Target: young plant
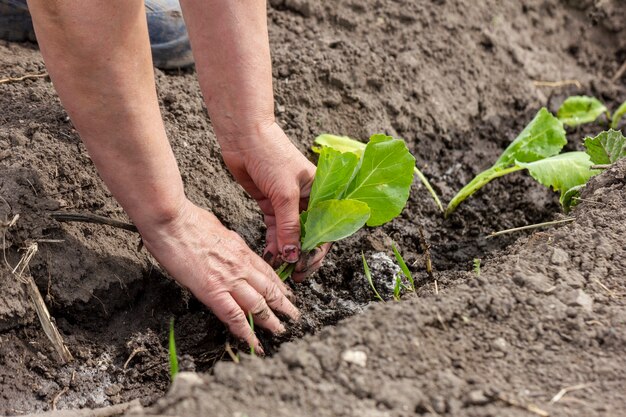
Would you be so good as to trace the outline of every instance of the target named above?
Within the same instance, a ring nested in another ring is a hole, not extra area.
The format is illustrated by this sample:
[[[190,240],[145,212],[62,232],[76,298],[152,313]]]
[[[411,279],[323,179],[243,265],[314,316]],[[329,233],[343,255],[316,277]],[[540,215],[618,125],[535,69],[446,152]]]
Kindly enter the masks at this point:
[[[561,204],[564,204],[564,197],[568,190],[586,183],[590,177],[600,172],[590,168],[593,164],[588,154],[580,152],[559,153],[567,142],[562,123],[543,107],[535,117],[512,143],[507,148],[492,167],[480,173],[468,184],[459,191],[450,202],[445,213],[446,217],[454,211],[459,204],[492,180],[508,174],[526,169],[533,178],[545,186],[550,187],[561,193]]]
[[[395,244],[396,243],[392,243],[392,249],[397,262],[400,267],[402,273],[408,280],[410,286],[407,288],[411,291],[415,291],[415,283],[412,274],[403,258],[397,248]]]
[[[480,277],[481,267],[481,259],[477,258],[476,258],[474,259],[473,260],[473,268],[474,272],[477,277]]]
[[[393,292],[393,297],[395,301],[400,301],[401,292],[403,288],[406,288],[402,282],[402,278],[400,274],[395,277],[395,282]]]
[[[384,302],[383,298],[380,295],[374,285],[370,269],[368,265],[365,257],[363,251],[362,253],[362,259],[364,271],[364,273],[369,284],[374,293],[375,297],[380,301]]]
[[[321,149],[315,177],[309,198],[308,208],[300,215],[301,231],[301,251],[306,253],[325,243],[338,241],[352,235],[364,226],[379,226],[391,220],[400,214],[408,199],[415,161],[402,140],[383,135],[373,135],[361,153],[342,152],[327,146]],[[290,276],[296,266],[292,264],[284,264],[276,271],[283,280]]]
[[[620,105],[613,115],[611,119],[611,128],[613,129],[617,129],[620,120],[625,114],[626,116],[626,101]]]
[[[174,327],[174,318],[170,319],[169,336],[169,360],[170,374],[171,380],[172,382],[179,371],[178,359],[177,356],[175,340]]]
[[[596,98],[587,96],[571,96],[564,101],[557,112],[557,116],[566,126],[575,127],[583,124],[595,122],[601,114],[605,113],[610,122],[610,128],[617,129],[620,120],[626,113],[626,102],[621,104],[612,116],[606,106]]]
[[[340,152],[350,152],[361,155],[365,149],[366,144],[350,138],[346,136],[339,136],[328,134],[322,134],[315,139],[316,144],[334,149]],[[438,207],[443,213],[443,207],[441,201],[428,180],[422,172],[415,165],[414,172],[419,179],[430,194]],[[314,148],[314,151],[319,152],[321,148]]]
[[[583,96],[571,96],[566,99],[558,110],[557,113],[557,118],[564,124],[568,126],[573,127],[588,123],[594,122],[598,117],[605,112],[610,119],[610,115],[606,106],[595,97]]]

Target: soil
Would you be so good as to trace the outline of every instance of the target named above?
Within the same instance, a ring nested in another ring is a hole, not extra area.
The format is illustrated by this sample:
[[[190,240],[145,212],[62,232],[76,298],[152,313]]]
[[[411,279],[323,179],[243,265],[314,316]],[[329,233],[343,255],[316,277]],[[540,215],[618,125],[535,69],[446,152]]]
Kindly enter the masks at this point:
[[[626,415],[626,317],[624,273],[626,269],[626,164],[621,163],[592,180],[572,214],[575,222],[539,231],[485,239],[491,231],[561,218],[557,196],[521,173],[496,180],[463,204],[445,221],[422,186],[415,181],[407,208],[399,218],[381,228],[366,230],[334,246],[322,270],[303,284],[293,285],[303,317],[282,339],[261,335],[270,358],[251,358],[207,309],[171,280],[139,245],[138,235],[105,226],[55,222],[49,212],[57,210],[85,212],[128,220],[102,183],[47,78],[0,85],[0,221],[20,218],[7,230],[3,246],[8,264],[15,265],[31,242],[39,246],[29,268],[76,361],[62,366],[40,327],[24,289],[6,266],[0,273],[0,414],[17,415],[60,409],[50,415],[120,415],[125,408],[89,411],[138,399],[127,415],[321,416],[494,415],[615,416]],[[543,105],[554,111],[567,95],[590,93],[614,108],[626,99],[626,77],[610,81],[626,57],[625,9],[619,0],[526,0],[518,2],[453,0],[386,0],[318,2],[310,0],[271,0],[269,10],[277,118],[297,146],[314,160],[310,147],[316,134],[330,132],[364,139],[378,131],[403,138],[444,201],[495,158]],[[224,168],[193,71],[155,72],[163,115],[190,199],[210,210],[260,252],[264,234],[259,211]],[[0,43],[0,77],[44,72],[45,67],[35,44]],[[392,302],[389,288],[394,272],[390,243],[397,242],[419,285],[415,293],[405,293],[402,302]],[[167,360],[167,325],[173,316],[183,371],[170,388]],[[359,261],[364,251],[387,303],[374,302]],[[569,131],[570,149],[579,148],[582,137],[602,127],[591,126]],[[434,276],[426,274],[420,229],[431,248]],[[580,83],[547,88],[532,82],[575,79]],[[242,361],[235,365],[224,349],[228,341]],[[482,259],[480,276],[471,270],[474,258]],[[559,399],[554,396],[568,386],[570,390]]]

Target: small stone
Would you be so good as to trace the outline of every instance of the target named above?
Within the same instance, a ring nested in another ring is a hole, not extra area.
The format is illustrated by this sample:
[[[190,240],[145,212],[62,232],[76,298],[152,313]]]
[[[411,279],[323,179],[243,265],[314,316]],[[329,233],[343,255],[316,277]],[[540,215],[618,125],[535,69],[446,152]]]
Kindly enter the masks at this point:
[[[579,289],[575,300],[575,304],[583,308],[584,311],[591,312],[593,309],[593,299],[581,289]]]
[[[562,249],[558,248],[554,248],[554,250],[551,259],[552,264],[558,265],[562,265],[566,264],[569,260],[569,254],[565,251]]]
[[[466,403],[469,405],[483,405],[487,404],[491,401],[490,400],[485,394],[482,390],[474,390],[470,392],[469,392],[467,396]]]
[[[341,355],[341,359],[345,362],[353,364],[361,367],[365,367],[367,363],[367,355],[365,352],[358,350],[345,350]]]
[[[105,388],[105,394],[108,396],[114,396],[120,393],[121,389],[121,386],[117,384],[113,384]]]
[[[492,345],[494,349],[502,352],[506,352],[507,350],[508,345],[505,339],[501,337],[495,339],[492,343]]]

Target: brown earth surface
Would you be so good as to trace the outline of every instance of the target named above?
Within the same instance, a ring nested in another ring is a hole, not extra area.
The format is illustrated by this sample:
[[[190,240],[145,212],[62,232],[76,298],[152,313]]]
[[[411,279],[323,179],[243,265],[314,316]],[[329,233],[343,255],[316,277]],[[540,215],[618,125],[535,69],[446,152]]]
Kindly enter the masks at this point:
[[[120,415],[127,407],[90,411],[139,399],[127,415],[198,416],[395,416],[418,415],[485,416],[608,416],[626,415],[626,280],[626,163],[616,166],[591,181],[573,214],[574,223],[537,232],[485,239],[488,232],[560,218],[557,196],[522,173],[496,180],[463,204],[445,221],[422,186],[416,181],[407,207],[400,218],[379,229],[366,230],[336,245],[318,275],[294,287],[304,318],[280,339],[261,334],[270,358],[250,358],[213,315],[166,276],[145,251],[138,251],[137,235],[105,226],[55,222],[49,212],[57,210],[92,213],[125,220],[125,214],[106,190],[47,78],[0,85],[0,222],[20,216],[2,242],[8,264],[14,266],[33,241],[39,245],[29,268],[76,361],[62,366],[41,329],[23,287],[4,265],[0,270],[0,414],[21,415],[57,409],[86,411],[51,412],[55,415]],[[314,160],[310,147],[317,134],[328,131],[364,139],[379,131],[403,138],[444,201],[495,158],[543,105],[554,111],[568,94],[594,94],[613,109],[626,99],[626,76],[610,81],[626,57],[626,8],[617,0],[525,0],[520,2],[452,0],[387,0],[318,2],[311,0],[272,0],[269,9],[277,118],[297,146]],[[260,213],[224,168],[193,71],[157,72],[157,84],[164,120],[191,200],[208,208],[259,252],[264,234]],[[388,299],[393,272],[390,242],[397,241],[419,284],[416,294],[406,293],[402,302],[375,303],[361,270],[360,251],[369,258],[379,288]],[[0,78],[42,72],[46,69],[35,44],[0,43]],[[182,369],[202,373],[181,375],[170,390],[167,360],[167,325],[174,316]],[[570,149],[580,148],[581,138],[604,127],[597,125],[569,131]],[[431,246],[435,276],[425,273],[420,228]],[[555,87],[536,86],[534,81],[574,80],[581,84]],[[243,359],[238,365],[231,362],[223,347],[228,341]],[[471,271],[474,257],[483,260],[480,276]],[[557,401],[549,402],[562,388],[576,388]]]

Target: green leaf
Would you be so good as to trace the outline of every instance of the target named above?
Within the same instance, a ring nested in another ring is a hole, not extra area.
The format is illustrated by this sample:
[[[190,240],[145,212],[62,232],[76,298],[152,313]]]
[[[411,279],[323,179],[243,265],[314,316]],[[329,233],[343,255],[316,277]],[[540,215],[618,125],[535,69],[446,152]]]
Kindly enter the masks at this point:
[[[369,284],[375,295],[377,299],[384,302],[384,301],[376,289],[374,284],[370,270],[363,252],[362,253],[362,260],[364,269],[364,273]]]
[[[585,138],[584,143],[593,164],[611,164],[622,158],[626,157],[626,139],[621,132],[616,130],[612,130],[602,132],[594,138],[589,137]]]
[[[360,201],[366,203],[372,212],[367,224],[371,226],[377,226],[385,223],[399,215],[407,202],[413,177],[413,171],[415,160],[406,147],[404,141],[383,135],[373,135],[366,147],[358,170],[346,193],[345,198]]]
[[[343,200],[327,200],[319,203],[309,210],[306,219],[304,226],[305,233],[303,237],[302,246],[302,251],[309,251],[324,243],[338,241],[351,235],[363,227],[369,218],[371,211],[367,204],[359,201],[348,199]]]
[[[341,152],[351,152],[356,154],[359,159],[365,150],[366,144],[350,138],[346,136],[338,136],[327,134],[322,134],[315,139],[316,143],[323,147],[312,147],[313,151],[319,154],[324,147],[329,147]],[[443,212],[443,206],[437,194],[427,178],[416,165],[414,168],[414,173],[419,179],[430,194],[438,208]],[[373,135],[386,138],[388,136],[382,135]]]
[[[356,154],[360,158],[365,150],[366,144],[356,140],[350,138],[346,136],[339,136],[328,134],[322,134],[315,139],[315,143],[324,147],[329,147],[335,150],[343,153],[346,152],[351,152]]]
[[[617,129],[620,120],[625,114],[626,116],[626,102],[623,102],[618,108],[615,112],[612,117],[611,124],[611,128],[613,129]]]
[[[414,279],[406,263],[397,248],[395,244],[396,243],[392,243],[392,249],[397,262],[400,267],[402,272],[409,281],[411,288],[412,292],[415,288]]]
[[[455,195],[449,203],[444,216],[447,217],[455,210],[458,205],[488,183],[497,178],[522,169],[521,167],[517,166],[510,167],[494,166],[480,173],[475,177]]]
[[[558,119],[562,121],[565,125],[574,127],[584,124],[593,122],[603,113],[608,111],[605,105],[596,98],[587,96],[571,96],[566,99],[558,110],[557,115]]]
[[[546,187],[550,187],[555,191],[563,193],[577,186],[586,184],[590,178],[601,171],[595,170],[590,170],[593,163],[587,153],[583,152],[569,152],[548,158],[530,163],[518,162],[518,166],[528,169],[531,176]]]
[[[169,355],[170,375],[172,382],[179,371],[178,359],[176,349],[174,329],[174,320],[173,317],[170,321],[169,334]]]
[[[358,158],[356,154],[349,152],[341,153],[333,148],[325,147],[321,150],[315,177],[310,194],[308,207],[310,208],[322,201],[341,198],[352,178],[358,163]]]
[[[561,122],[556,118],[546,109],[542,108],[533,119],[510,145],[509,145],[493,166],[508,166],[514,164],[515,161],[530,162],[549,157],[558,154],[563,147],[567,143],[566,134]]]

